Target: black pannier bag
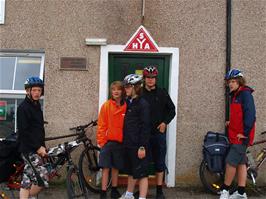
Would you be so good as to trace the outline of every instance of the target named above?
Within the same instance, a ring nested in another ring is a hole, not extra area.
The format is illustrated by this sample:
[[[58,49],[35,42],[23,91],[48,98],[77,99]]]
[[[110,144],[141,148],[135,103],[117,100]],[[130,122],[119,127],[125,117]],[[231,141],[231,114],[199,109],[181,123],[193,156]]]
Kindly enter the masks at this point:
[[[0,183],[7,181],[10,175],[12,175],[15,171],[15,167],[12,165],[17,162],[21,160],[20,156],[18,152],[18,145],[16,139],[12,134],[10,137],[9,135],[6,139],[0,140]]]
[[[212,172],[218,173],[219,172],[224,172],[225,166],[225,160],[229,146],[229,142],[227,137],[223,134],[218,133],[209,131],[205,136],[204,141],[203,149],[203,153],[204,159],[207,164],[208,169]]]

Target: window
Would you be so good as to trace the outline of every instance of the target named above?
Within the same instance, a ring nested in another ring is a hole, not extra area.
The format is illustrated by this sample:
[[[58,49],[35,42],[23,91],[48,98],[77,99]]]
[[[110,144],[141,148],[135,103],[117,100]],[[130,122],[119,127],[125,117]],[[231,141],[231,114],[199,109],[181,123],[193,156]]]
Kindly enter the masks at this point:
[[[43,79],[44,63],[44,53],[39,51],[37,52],[18,51],[18,52],[13,51],[9,52],[4,50],[0,50],[0,137],[4,137],[12,132],[16,131],[17,124],[16,123],[16,114],[17,106],[22,102],[25,97],[24,83],[26,79],[31,76],[37,76]],[[43,97],[41,100],[41,104],[43,104]]]
[[[5,0],[0,0],[0,24],[4,24],[5,14]]]

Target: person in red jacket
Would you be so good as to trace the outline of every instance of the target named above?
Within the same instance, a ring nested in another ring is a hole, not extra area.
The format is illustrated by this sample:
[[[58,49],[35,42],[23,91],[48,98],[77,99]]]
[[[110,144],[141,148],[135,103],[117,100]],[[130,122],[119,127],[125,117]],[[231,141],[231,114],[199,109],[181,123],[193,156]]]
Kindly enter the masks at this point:
[[[123,159],[121,158],[123,155],[122,151],[123,151],[122,143],[123,139],[123,130],[124,118],[126,110],[126,104],[124,100],[124,88],[122,82],[118,81],[114,81],[110,86],[110,92],[111,98],[102,105],[98,119],[97,142],[101,149],[100,153],[99,162],[99,166],[103,168],[102,173],[102,190],[100,195],[100,199],[104,199],[108,197],[106,192],[109,175],[110,168],[112,171],[112,183],[111,198],[114,199],[121,197],[121,195],[117,189],[118,174],[119,170],[123,168]]]
[[[226,158],[226,168],[224,184],[222,185],[220,199],[230,199],[247,198],[245,191],[246,182],[247,176],[247,171],[246,162],[247,164],[246,150],[249,145],[252,145],[254,139],[255,127],[256,114],[254,100],[252,94],[254,90],[249,87],[245,85],[245,80],[241,71],[237,69],[233,69],[228,72],[225,78],[229,87],[230,91],[231,98],[230,109],[230,120],[226,124],[228,127],[228,133],[229,141],[231,145],[228,154]],[[229,195],[229,188],[235,176],[237,171],[238,190],[231,195]]]

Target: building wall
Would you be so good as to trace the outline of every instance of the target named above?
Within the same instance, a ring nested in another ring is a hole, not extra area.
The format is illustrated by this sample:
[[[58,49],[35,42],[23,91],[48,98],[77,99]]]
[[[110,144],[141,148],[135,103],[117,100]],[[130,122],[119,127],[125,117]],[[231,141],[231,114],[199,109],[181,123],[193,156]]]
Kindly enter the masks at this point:
[[[0,48],[25,49],[45,49],[45,119],[49,121],[47,128],[47,135],[58,135],[68,133],[68,128],[79,124],[83,124],[97,117],[98,108],[100,47],[85,46],[85,38],[107,38],[108,44],[124,45],[131,36],[141,24],[141,18],[142,0],[136,0],[102,0],[94,1],[80,0],[70,1],[66,0],[46,1],[23,1],[7,0],[6,5],[6,13],[5,24],[0,26]],[[198,170],[201,159],[201,153],[203,137],[208,130],[219,131],[224,131],[224,90],[223,81],[225,69],[226,41],[226,1],[215,0],[211,1],[207,0],[159,0],[155,2],[151,0],[146,0],[144,24],[160,47],[176,47],[180,49],[179,80],[179,94],[177,121],[177,135],[176,184],[180,186],[195,185],[199,184]],[[266,4],[264,0],[250,1],[234,0],[232,6],[232,66],[238,67],[243,70],[250,86],[256,89],[254,94],[257,110],[257,126],[258,132],[266,130],[265,120],[266,116],[265,108],[266,90],[262,87],[266,84],[265,76],[266,70],[264,66],[265,62]],[[59,70],[60,57],[87,57],[88,71],[67,71]],[[261,180],[266,184],[265,171]]]

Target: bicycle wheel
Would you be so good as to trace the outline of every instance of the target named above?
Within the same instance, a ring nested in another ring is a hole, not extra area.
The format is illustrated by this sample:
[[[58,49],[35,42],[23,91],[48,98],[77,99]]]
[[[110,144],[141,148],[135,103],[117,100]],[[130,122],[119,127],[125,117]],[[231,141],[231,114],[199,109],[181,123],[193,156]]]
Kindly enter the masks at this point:
[[[85,188],[81,178],[80,177],[78,169],[74,167],[73,167],[68,170],[66,182],[67,182],[67,191],[68,197],[69,199],[80,198],[88,198],[87,192]]]
[[[84,150],[80,156],[79,163],[80,174],[82,179],[83,180],[86,187],[91,191],[95,193],[99,193],[101,189],[102,173],[102,169],[98,167],[98,162],[100,149],[97,147],[92,147],[94,148],[89,148]],[[109,177],[109,183],[108,181],[107,187],[110,187],[111,181],[111,174]]]
[[[220,190],[221,185],[223,184],[223,180],[224,178],[222,173],[214,173],[208,170],[207,163],[203,160],[202,160],[199,171],[200,177],[200,179],[205,189],[210,192],[217,195]]]

